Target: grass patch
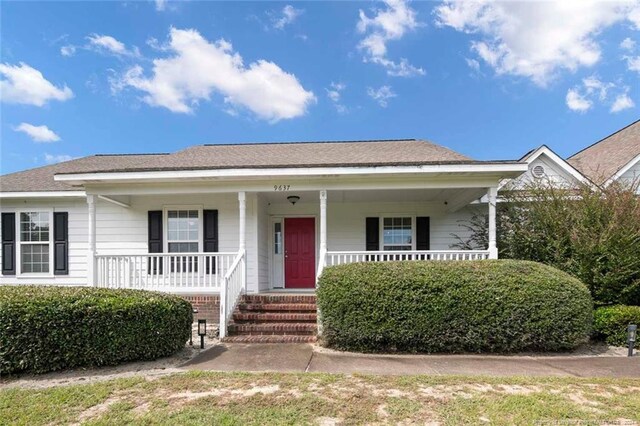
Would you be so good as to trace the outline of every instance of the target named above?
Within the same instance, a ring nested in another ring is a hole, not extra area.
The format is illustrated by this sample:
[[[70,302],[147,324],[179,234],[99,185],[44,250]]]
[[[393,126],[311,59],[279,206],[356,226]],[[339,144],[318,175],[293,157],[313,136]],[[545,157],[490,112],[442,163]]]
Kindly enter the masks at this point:
[[[559,421],[572,422],[618,424],[623,421],[640,422],[640,380],[624,379],[536,378],[487,378],[452,376],[387,376],[307,374],[190,372],[153,379],[138,378],[113,380],[93,384],[64,386],[42,389],[6,388],[0,391],[0,424],[68,424],[77,422],[94,425],[123,424],[168,425],[224,424],[229,425],[296,424],[426,423],[449,425],[488,423],[498,425],[516,425]]]

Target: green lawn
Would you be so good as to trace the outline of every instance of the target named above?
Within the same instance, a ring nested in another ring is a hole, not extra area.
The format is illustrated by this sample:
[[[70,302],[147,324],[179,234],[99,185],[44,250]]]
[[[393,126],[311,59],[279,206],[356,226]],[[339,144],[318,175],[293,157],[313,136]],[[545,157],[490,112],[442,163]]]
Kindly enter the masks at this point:
[[[7,388],[0,390],[0,424],[22,424],[26,425],[80,423],[102,425],[134,423],[139,424],[316,424],[409,423],[455,425],[468,424],[518,425],[523,424],[633,424],[640,421],[640,380],[615,379],[537,378],[489,378],[446,376],[414,376],[406,377],[314,374],[234,373],[191,372],[161,377],[152,380],[142,377],[107,381],[83,385],[62,386],[43,389]]]

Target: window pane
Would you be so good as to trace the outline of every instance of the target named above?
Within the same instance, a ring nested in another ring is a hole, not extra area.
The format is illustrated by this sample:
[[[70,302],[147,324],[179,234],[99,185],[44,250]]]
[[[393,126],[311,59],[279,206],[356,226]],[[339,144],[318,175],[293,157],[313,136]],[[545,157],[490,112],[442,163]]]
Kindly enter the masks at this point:
[[[282,241],[281,243],[282,234],[281,230],[282,228],[282,224],[278,222],[279,223],[274,223],[274,253],[277,254],[281,254],[281,249]]]
[[[42,242],[49,241],[49,212],[24,212],[20,214],[20,233],[21,241],[25,242],[32,241],[40,241]]]
[[[412,246],[412,221],[410,217],[398,217],[396,218],[384,218],[383,223],[383,250],[411,250]]]
[[[49,244],[23,244],[21,247],[22,272],[26,273],[49,272]]]
[[[198,243],[168,243],[168,251],[171,253],[193,253],[198,252]]]
[[[190,241],[199,241],[199,229],[198,210],[172,210],[168,212],[168,218],[167,225],[168,233],[167,237],[168,241],[181,241],[185,242]],[[196,248],[193,252],[198,252],[196,243]]]

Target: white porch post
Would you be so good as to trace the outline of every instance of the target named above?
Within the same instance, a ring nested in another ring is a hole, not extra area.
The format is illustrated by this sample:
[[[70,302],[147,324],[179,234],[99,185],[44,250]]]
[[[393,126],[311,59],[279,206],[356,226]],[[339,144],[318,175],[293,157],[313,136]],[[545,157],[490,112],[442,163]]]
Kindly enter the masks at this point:
[[[88,245],[87,268],[87,278],[89,286],[97,286],[96,250],[96,201],[97,197],[94,195],[87,195],[88,213]]]
[[[320,253],[326,253],[327,249],[327,217],[326,219],[327,211],[327,190],[321,190],[320,193]]]
[[[239,192],[238,191],[239,211],[239,250],[246,250],[246,193],[243,191]]]
[[[490,187],[487,192],[489,215],[488,234],[488,243],[489,259],[498,259],[498,251],[496,241],[496,214],[497,192],[497,187]]]

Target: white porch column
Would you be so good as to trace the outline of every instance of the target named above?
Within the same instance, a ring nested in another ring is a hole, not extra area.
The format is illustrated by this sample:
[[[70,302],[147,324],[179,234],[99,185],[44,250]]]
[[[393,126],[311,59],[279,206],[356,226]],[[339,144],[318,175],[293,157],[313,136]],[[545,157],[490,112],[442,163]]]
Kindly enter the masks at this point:
[[[239,250],[246,250],[246,193],[243,191],[239,192],[238,191],[239,211]]]
[[[488,243],[489,259],[498,259],[498,251],[496,241],[496,214],[497,192],[497,187],[490,187],[487,192],[489,220],[488,221]]]
[[[87,195],[88,213],[88,245],[87,268],[87,278],[89,286],[97,286],[96,250],[96,203],[97,197],[94,195]]]
[[[326,253],[327,249],[327,190],[321,190],[320,193],[320,255]]]

